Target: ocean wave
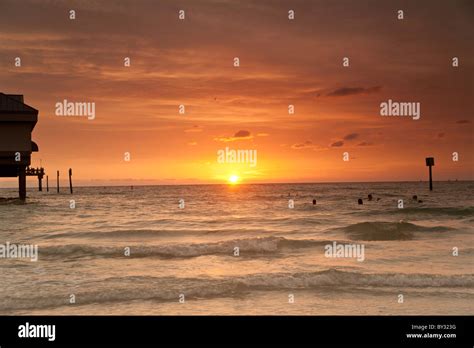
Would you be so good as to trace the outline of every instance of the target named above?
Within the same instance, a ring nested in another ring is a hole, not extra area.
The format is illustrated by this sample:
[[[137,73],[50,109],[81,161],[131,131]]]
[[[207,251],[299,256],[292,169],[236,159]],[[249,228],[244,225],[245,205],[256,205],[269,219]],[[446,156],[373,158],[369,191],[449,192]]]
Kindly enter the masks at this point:
[[[112,239],[121,238],[141,238],[165,236],[173,236],[196,235],[217,234],[221,235],[228,234],[257,233],[263,233],[267,231],[260,229],[209,229],[175,229],[128,229],[108,231],[71,232],[50,234],[45,234],[39,237],[46,239],[71,238],[89,238],[93,239],[108,238]]]
[[[376,241],[393,240],[406,240],[413,239],[415,232],[447,232],[455,229],[449,227],[441,226],[428,227],[406,222],[388,222],[378,221],[376,222],[363,222],[352,224],[342,228],[342,229],[351,239],[358,240]]]
[[[74,293],[76,297],[76,306],[97,303],[126,302],[135,300],[178,301],[179,295],[184,293],[186,300],[208,298],[241,296],[253,291],[275,291],[317,289],[334,291],[373,290],[388,288],[442,288],[463,288],[470,290],[474,285],[474,275],[403,274],[399,273],[375,274],[330,269],[325,271],[293,273],[271,273],[221,278],[187,278],[143,276],[115,277],[75,284],[74,289],[64,284],[63,289],[69,289],[67,293],[58,293],[58,284],[38,287],[36,292],[28,296],[5,296],[0,299],[0,312],[25,309],[39,309],[59,307],[68,305],[69,294]]]
[[[0,197],[0,205],[23,205],[27,203],[25,201],[15,197],[16,198],[11,197],[3,198],[5,197]]]
[[[425,214],[440,216],[441,215],[447,216],[468,217],[474,216],[474,207],[407,207],[403,209],[395,209],[392,213],[403,214],[412,214],[416,215]]]
[[[239,247],[239,252],[241,256],[248,254],[267,254],[276,253],[285,249],[291,249],[306,248],[320,246],[332,243],[334,241],[325,241],[309,239],[288,239],[281,237],[261,237],[257,238],[239,239],[208,243],[174,243],[162,245],[146,246],[142,245],[134,246],[130,246],[130,257],[137,257],[187,258],[208,255],[227,255],[232,256],[235,247]],[[67,244],[69,245],[49,246],[39,246],[39,258],[58,257],[124,257],[124,250],[125,246],[118,247],[77,244]]]

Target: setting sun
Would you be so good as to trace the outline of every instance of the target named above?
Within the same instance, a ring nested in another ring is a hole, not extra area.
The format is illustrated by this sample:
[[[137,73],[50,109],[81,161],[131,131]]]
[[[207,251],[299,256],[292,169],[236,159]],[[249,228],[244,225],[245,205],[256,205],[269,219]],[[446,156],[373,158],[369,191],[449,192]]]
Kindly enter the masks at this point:
[[[237,184],[238,180],[239,182],[239,177],[236,175],[231,175],[228,180],[229,182],[229,183],[233,184]]]

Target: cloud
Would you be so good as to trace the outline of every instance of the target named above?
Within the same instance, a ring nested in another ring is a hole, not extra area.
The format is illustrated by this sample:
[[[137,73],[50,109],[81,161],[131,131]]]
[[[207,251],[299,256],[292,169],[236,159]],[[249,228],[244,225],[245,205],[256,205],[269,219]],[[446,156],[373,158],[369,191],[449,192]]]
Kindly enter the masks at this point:
[[[381,90],[382,86],[376,86],[367,88],[359,87],[343,87],[326,94],[326,96],[346,96],[362,94],[370,94],[377,93]]]
[[[189,129],[185,129],[184,132],[188,133],[195,132],[202,132],[202,127],[195,125],[193,127]]]
[[[345,138],[342,139],[347,140],[353,140],[357,138],[358,138],[359,134],[357,133],[351,133],[349,134],[343,137]]]
[[[305,149],[316,148],[316,145],[314,144],[310,141],[306,141],[302,143],[298,143],[291,145],[291,148],[297,150]]]
[[[242,138],[249,137],[251,135],[249,131],[245,130],[240,130],[236,133],[235,133],[234,137],[237,138]]]
[[[356,145],[359,146],[371,146],[374,144],[370,142],[364,142],[366,141],[362,142]]]
[[[471,122],[468,120],[462,119],[464,120],[459,120],[455,123],[460,124],[467,124]]]
[[[260,137],[266,137],[270,135],[267,133],[258,133],[257,136]]]
[[[239,130],[239,131],[235,133],[233,137],[220,137],[214,138],[215,141],[228,142],[239,140],[245,140],[252,139],[253,137],[249,131],[245,130]]]
[[[342,141],[337,141],[333,143],[332,142],[331,147],[340,147],[344,145],[344,142]]]

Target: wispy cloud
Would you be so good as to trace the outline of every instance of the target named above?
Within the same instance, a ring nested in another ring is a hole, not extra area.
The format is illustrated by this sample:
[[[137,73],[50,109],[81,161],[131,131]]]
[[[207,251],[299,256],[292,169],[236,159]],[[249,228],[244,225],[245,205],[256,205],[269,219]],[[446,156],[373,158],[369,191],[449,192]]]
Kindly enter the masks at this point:
[[[338,97],[343,96],[347,96],[363,94],[370,94],[377,93],[381,90],[382,86],[375,86],[373,87],[366,88],[360,87],[345,87],[339,88],[333,91],[326,94],[326,96],[333,96]]]
[[[370,142],[366,142],[364,141],[356,145],[359,146],[363,147],[366,146],[371,146],[374,144]]]
[[[310,149],[316,149],[319,147],[315,144],[314,144],[310,141],[304,141],[306,142],[298,143],[291,145],[291,148],[295,150]]]
[[[357,133],[349,133],[351,134],[347,134],[346,137],[345,135],[343,139],[346,140],[353,140],[359,137],[359,134]]]
[[[240,130],[233,135],[235,136],[229,137],[220,137],[214,138],[215,141],[228,142],[230,142],[240,140],[248,140],[253,138],[253,137],[249,131],[245,130]]]
[[[191,133],[202,132],[202,127],[195,125],[192,128],[186,129],[183,131],[187,133]]]

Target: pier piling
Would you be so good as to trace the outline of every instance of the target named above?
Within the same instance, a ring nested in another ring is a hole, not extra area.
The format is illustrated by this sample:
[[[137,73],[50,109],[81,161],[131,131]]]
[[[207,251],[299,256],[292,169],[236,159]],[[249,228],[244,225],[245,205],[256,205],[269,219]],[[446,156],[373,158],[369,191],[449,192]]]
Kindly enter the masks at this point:
[[[19,167],[19,171],[18,175],[19,179],[19,197],[21,200],[25,200],[26,198],[26,169],[23,165],[22,167]]]
[[[69,172],[69,179],[70,193],[73,194],[72,178],[72,170],[70,167]]]

